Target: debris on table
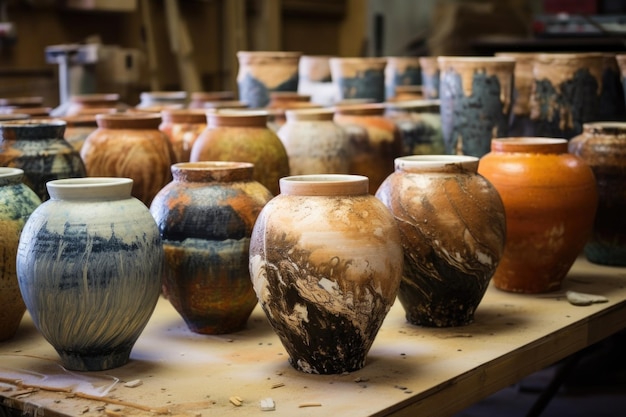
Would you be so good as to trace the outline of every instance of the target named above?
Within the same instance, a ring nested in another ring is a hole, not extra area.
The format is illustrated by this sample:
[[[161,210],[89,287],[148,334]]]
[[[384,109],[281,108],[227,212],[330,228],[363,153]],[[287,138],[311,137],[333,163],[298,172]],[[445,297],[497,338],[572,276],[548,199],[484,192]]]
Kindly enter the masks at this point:
[[[124,386],[130,388],[134,388],[139,386],[143,384],[143,381],[140,379],[134,379],[136,380],[129,381],[124,384]]]
[[[314,407],[321,407],[322,405],[321,403],[313,402],[305,402],[307,403],[302,403],[298,406],[299,408]]]
[[[241,397],[237,396],[231,396],[229,399],[230,403],[234,405],[235,406],[239,407],[243,404],[243,400]]]
[[[592,304],[599,303],[605,303],[609,301],[605,296],[599,295],[583,293],[572,291],[566,291],[566,298],[570,304],[578,306],[588,306]]]
[[[274,411],[275,409],[275,403],[273,399],[268,397],[269,398],[262,399],[260,402],[260,407],[261,411]]]

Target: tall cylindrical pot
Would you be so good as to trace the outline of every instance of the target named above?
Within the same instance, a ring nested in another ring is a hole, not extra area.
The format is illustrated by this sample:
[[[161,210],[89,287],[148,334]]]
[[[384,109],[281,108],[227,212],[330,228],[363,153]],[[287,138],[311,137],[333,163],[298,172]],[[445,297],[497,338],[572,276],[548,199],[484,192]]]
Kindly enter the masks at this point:
[[[335,57],[330,59],[330,66],[332,77],[332,81],[335,86],[335,91],[337,95],[336,100],[339,101],[349,99],[370,99],[376,102],[385,102],[385,73],[386,59],[377,57],[363,57],[341,58]]]
[[[513,104],[509,119],[508,136],[512,137],[519,136],[534,136],[534,129],[530,117],[530,101],[533,82],[533,69],[536,53],[532,52],[500,52],[495,54],[496,57],[506,57],[515,59],[513,96],[512,100]]]
[[[438,61],[438,56],[425,56],[419,58],[421,77],[422,91],[424,99],[439,99],[440,81],[440,73]]]
[[[416,86],[421,85],[422,80],[419,59],[419,57],[413,56],[386,56],[385,77],[385,100],[388,101],[395,99],[397,96],[397,87],[406,86]]]

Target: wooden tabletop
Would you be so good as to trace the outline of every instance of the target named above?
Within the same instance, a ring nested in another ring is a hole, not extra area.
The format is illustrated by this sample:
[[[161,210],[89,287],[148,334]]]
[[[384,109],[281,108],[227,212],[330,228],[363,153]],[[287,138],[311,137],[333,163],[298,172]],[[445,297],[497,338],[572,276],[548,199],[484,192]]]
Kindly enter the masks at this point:
[[[381,328],[363,369],[349,374],[325,376],[304,374],[288,365],[287,355],[259,308],[255,310],[245,330],[229,335],[205,336],[192,333],[167,300],[161,299],[154,314],[135,346],[128,364],[110,371],[77,373],[63,370],[55,351],[40,335],[26,314],[16,337],[0,345],[0,404],[45,416],[132,416],[136,415],[205,416],[381,416],[450,415],[538,370],[543,368],[626,327],[626,269],[594,265],[581,258],[573,266],[560,292],[541,295],[529,295],[506,293],[490,287],[476,313],[474,323],[463,327],[436,329],[413,326],[406,322],[401,305],[397,301]],[[563,293],[568,290],[607,296],[609,302],[580,307],[569,304]],[[261,411],[260,401],[270,397],[275,405],[275,411]],[[233,396],[242,399],[239,406],[232,403]]]

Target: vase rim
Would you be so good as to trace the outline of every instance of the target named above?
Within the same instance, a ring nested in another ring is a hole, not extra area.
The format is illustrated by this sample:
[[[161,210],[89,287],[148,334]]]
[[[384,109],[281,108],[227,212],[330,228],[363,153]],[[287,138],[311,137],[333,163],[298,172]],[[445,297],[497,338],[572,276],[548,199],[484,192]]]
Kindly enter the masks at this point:
[[[387,60],[387,58],[383,57],[331,57],[329,62],[349,62],[347,63],[356,62],[376,62],[380,63],[388,61]]]
[[[367,115],[383,113],[385,109],[385,104],[381,103],[363,103],[361,104],[351,104],[335,105],[333,110],[337,113],[354,115],[352,114],[369,114]]]
[[[527,152],[534,149],[538,151],[549,152],[555,152],[559,153],[567,150],[568,143],[567,139],[562,138],[542,137],[509,137],[507,138],[494,138],[491,142],[491,150],[494,151],[519,152]]]
[[[67,123],[63,120],[58,118],[50,118],[46,119],[40,118],[29,118],[27,119],[8,120],[1,123],[0,128],[5,127],[14,128],[27,127],[25,128],[36,127],[41,127],[41,125],[56,127],[65,127]]]
[[[414,99],[416,100],[392,101],[383,103],[386,108],[391,109],[405,109],[410,108],[425,107],[440,106],[442,100],[438,99]]]
[[[479,161],[478,157],[466,155],[450,155],[442,154],[440,155],[414,155],[399,157],[394,160],[397,167],[400,164],[408,164],[417,166],[430,167],[440,166],[449,164],[470,163],[474,163]]]
[[[77,94],[70,97],[71,102],[79,103],[100,102],[104,101],[107,102],[114,102],[120,100],[120,95],[117,93],[96,93],[92,94]]]
[[[367,194],[369,186],[369,178],[365,176],[352,174],[306,174],[304,175],[299,175],[284,177],[279,180],[281,194],[307,196],[327,196],[358,195]]]
[[[10,178],[16,176],[20,176],[24,175],[24,171],[23,170],[19,168],[9,167],[0,167],[0,178]]]
[[[0,113],[0,122],[4,123],[5,122],[15,120],[23,120],[27,119],[31,116],[25,113]]]
[[[583,123],[583,129],[622,129],[626,130],[626,122],[612,121],[599,121],[597,122]]]
[[[285,111],[285,113],[287,120],[305,120],[311,118],[316,118],[316,116],[327,116],[332,119],[332,117],[335,113],[335,110],[332,108],[319,107],[321,108],[307,108],[289,109]]]
[[[118,177],[82,177],[80,178],[67,178],[48,181],[46,186],[51,199],[77,199],[82,200],[130,198],[133,182],[132,178]],[[85,192],[88,191],[96,191],[92,194]]]
[[[293,57],[302,55],[302,52],[298,51],[277,51],[261,50],[257,51],[247,50],[241,50],[237,51],[237,55],[241,54],[242,55],[252,55],[272,57],[277,56]]]
[[[240,109],[248,108],[247,103],[237,100],[212,100],[203,102],[203,109],[215,110]]]
[[[145,91],[140,93],[140,98],[155,98],[168,100],[167,99],[173,100],[177,99],[178,100],[186,99],[188,95],[186,91]]]
[[[186,170],[191,171],[218,170],[247,169],[253,168],[254,164],[249,162],[229,161],[199,161],[195,162],[180,162],[172,165],[172,169]]]
[[[440,56],[436,58],[439,63],[444,62],[448,62],[452,61],[472,63],[515,63],[515,59],[510,57],[488,56]]]

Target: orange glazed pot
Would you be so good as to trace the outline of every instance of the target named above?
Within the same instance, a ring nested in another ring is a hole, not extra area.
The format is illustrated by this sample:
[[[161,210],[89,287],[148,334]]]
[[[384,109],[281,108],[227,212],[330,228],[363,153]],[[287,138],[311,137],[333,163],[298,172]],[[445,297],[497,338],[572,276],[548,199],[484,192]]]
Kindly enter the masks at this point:
[[[581,159],[569,153],[567,139],[533,138],[521,138],[493,139],[490,152],[480,160],[478,172],[493,184],[499,192],[505,207],[507,230],[504,253],[492,279],[495,286],[501,290],[525,293],[541,293],[560,289],[563,280],[591,234],[598,201],[598,195],[594,175],[589,166]]]

